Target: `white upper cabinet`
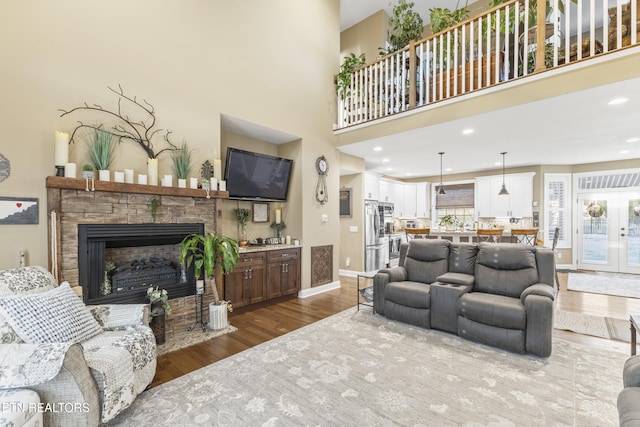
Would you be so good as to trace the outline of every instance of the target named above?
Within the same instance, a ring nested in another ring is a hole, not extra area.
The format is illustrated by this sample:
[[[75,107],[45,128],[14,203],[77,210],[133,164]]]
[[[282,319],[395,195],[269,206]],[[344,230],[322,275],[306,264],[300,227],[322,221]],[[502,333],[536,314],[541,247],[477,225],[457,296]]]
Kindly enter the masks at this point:
[[[416,200],[417,218],[430,218],[430,213],[431,209],[430,202],[430,183],[426,182],[416,183]]]
[[[502,175],[476,178],[475,187],[475,213],[477,218],[488,217],[532,217],[533,213],[532,205],[533,199],[533,178],[536,173],[506,174],[504,180],[509,195],[499,195],[503,180]]]
[[[368,172],[364,172],[364,190],[365,199],[380,200],[380,176],[376,174]]]
[[[401,217],[406,217],[413,218],[417,217],[417,185],[414,183],[404,183],[402,190],[403,199]]]

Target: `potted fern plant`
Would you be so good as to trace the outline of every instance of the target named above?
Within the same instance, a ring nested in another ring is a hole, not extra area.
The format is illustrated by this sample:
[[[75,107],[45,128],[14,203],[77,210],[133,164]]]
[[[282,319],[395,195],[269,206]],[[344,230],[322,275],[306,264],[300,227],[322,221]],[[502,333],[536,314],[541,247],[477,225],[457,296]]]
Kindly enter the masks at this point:
[[[204,273],[205,278],[213,279],[216,269],[220,268],[223,274],[231,272],[237,264],[239,248],[236,240],[214,233],[208,233],[203,235],[197,234],[191,234],[186,236],[181,243],[180,264],[186,263],[187,267],[194,266],[195,275],[198,279]],[[231,301],[220,301],[215,281],[210,281],[214,302],[209,308],[211,321],[209,325],[210,329],[224,329],[228,324],[227,313],[232,311]]]
[[[189,149],[187,143],[183,142],[179,149],[175,150],[172,154],[172,160],[174,172],[178,181],[178,188],[186,188],[187,179],[192,168],[191,160],[191,156],[192,152]]]
[[[112,141],[113,136],[112,134],[101,129],[94,129],[94,134],[93,139],[89,147],[89,155],[90,159],[98,173],[99,180],[104,181],[110,181],[110,173],[108,169],[113,159],[115,150],[115,146]]]

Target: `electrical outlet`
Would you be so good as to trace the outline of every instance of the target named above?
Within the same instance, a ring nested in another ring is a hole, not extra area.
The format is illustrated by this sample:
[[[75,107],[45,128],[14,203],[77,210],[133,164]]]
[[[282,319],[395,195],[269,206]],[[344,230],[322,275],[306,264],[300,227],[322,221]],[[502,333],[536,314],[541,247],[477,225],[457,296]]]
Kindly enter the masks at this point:
[[[345,263],[347,267],[350,267],[350,258],[348,257],[347,256],[346,261]]]
[[[358,231],[358,226],[349,226],[349,231],[352,232],[357,233]]]

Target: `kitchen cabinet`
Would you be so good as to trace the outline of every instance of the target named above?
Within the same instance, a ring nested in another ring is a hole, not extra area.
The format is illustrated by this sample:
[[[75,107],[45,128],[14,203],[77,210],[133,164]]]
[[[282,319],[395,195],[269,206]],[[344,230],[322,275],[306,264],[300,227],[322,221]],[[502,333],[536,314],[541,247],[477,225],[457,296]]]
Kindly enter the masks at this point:
[[[231,301],[234,307],[239,307],[263,301],[267,299],[266,289],[265,262],[266,256],[264,252],[240,253],[238,261],[234,270],[225,276],[225,285],[224,298]]]
[[[504,179],[509,195],[502,196],[498,194],[501,188],[503,181],[502,175],[476,178],[475,187],[475,213],[477,218],[488,217],[532,217],[533,213],[532,207],[533,197],[533,177],[536,173],[524,173],[522,174],[513,174],[505,175]]]
[[[413,218],[417,217],[417,185],[414,183],[404,183],[402,190],[402,200],[403,198],[401,217],[409,217]]]
[[[381,200],[380,197],[380,176],[376,174],[369,172],[364,172],[364,189],[365,199],[377,200]]]
[[[426,182],[416,183],[416,217],[421,218],[430,218],[431,214],[430,196],[430,183]]]
[[[277,298],[278,297],[295,293],[300,290],[300,249],[293,248],[288,249],[269,251],[267,255],[267,299]]]

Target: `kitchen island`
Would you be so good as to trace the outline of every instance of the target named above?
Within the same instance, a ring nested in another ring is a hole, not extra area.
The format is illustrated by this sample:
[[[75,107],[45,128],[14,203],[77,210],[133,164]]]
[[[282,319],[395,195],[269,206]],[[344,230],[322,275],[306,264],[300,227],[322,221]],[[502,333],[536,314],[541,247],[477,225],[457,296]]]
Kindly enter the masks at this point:
[[[455,231],[455,230],[440,231],[432,229],[430,232],[430,238],[448,240],[454,243],[460,243],[477,242],[477,234],[476,230]],[[511,242],[511,234],[510,230],[504,230],[502,236],[502,242]]]

